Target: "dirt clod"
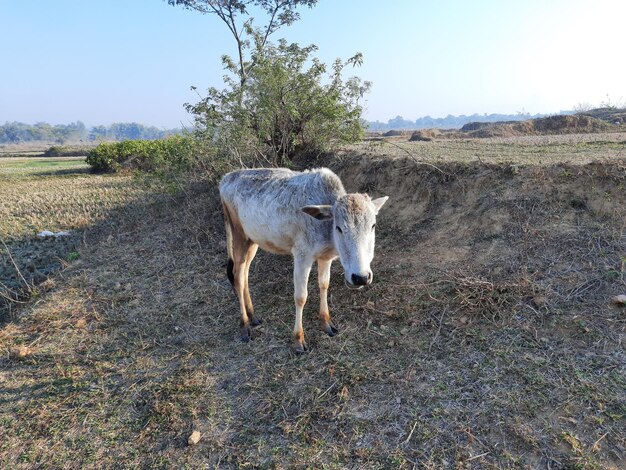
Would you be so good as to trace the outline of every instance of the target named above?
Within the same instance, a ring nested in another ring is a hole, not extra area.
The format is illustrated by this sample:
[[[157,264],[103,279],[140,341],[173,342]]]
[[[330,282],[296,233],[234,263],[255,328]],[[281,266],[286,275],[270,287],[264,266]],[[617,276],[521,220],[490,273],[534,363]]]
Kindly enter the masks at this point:
[[[201,434],[198,430],[194,430],[189,437],[187,442],[189,446],[195,445],[199,442],[201,438]]]
[[[28,347],[24,345],[21,345],[14,348],[10,351],[10,357],[13,359],[22,359],[26,357],[32,353],[32,350]]]

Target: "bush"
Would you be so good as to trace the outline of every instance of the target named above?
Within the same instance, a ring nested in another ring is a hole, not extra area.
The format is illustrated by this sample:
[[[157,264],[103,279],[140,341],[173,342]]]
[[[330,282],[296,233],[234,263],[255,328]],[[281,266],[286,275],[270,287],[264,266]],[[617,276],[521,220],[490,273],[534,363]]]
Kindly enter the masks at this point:
[[[131,140],[115,143],[102,143],[88,152],[86,160],[94,172],[100,173],[109,172],[116,172],[126,168],[131,169],[136,169],[148,172],[168,171],[173,170],[178,171],[191,168],[197,148],[196,140],[190,136],[173,136],[160,140]]]
[[[346,67],[360,65],[363,57],[359,53],[346,61],[336,60],[329,72],[326,66],[312,55],[317,46],[302,47],[281,40],[275,45],[256,37],[256,46],[252,53],[253,65],[246,69],[245,80],[239,75],[239,81],[226,76],[227,89],[209,88],[207,96],[194,105],[187,105],[187,110],[194,115],[197,136],[217,148],[217,154],[211,157],[232,167],[247,166],[289,166],[295,155],[301,152],[319,152],[327,150],[333,143],[358,141],[363,135],[360,101],[371,85],[355,77],[344,80],[342,74]],[[235,76],[239,73],[236,65],[229,57],[223,57],[225,68]]]
[[[63,148],[58,146],[53,146],[46,150],[43,156],[48,157],[61,157]]]
[[[52,146],[45,151],[43,155],[46,157],[65,157],[84,156],[88,151],[84,148],[74,147],[56,146]]]

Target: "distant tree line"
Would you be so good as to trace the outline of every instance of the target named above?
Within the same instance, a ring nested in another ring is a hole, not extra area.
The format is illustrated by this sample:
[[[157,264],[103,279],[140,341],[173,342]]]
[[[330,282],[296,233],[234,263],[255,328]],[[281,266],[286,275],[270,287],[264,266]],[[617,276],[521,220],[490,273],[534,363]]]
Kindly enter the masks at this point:
[[[153,126],[147,126],[137,123],[114,123],[109,126],[95,126],[88,129],[80,120],[74,123],[53,125],[43,122],[39,122],[33,125],[17,122],[7,122],[0,127],[0,143],[16,143],[38,141],[42,141],[60,143],[86,141],[108,140],[112,141],[135,140],[154,140],[181,133],[179,129],[164,130]]]
[[[470,122],[487,122],[510,121],[521,121],[525,120],[543,117],[547,115],[541,114],[536,114],[532,115],[528,113],[504,114],[475,114],[469,115],[463,115],[457,116],[449,115],[443,118],[434,118],[427,116],[419,118],[414,121],[404,119],[402,116],[398,116],[385,122],[375,121],[374,122],[366,121],[367,130],[374,131],[403,130],[403,129],[412,130],[426,129],[430,128],[457,129]],[[562,111],[558,114],[570,114],[573,112]]]

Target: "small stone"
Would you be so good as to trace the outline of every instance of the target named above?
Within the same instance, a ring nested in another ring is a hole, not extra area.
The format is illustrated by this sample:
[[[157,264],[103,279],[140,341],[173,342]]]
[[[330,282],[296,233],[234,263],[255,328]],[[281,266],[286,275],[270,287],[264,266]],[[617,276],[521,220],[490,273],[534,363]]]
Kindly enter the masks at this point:
[[[626,304],[626,295],[617,295],[612,298],[612,302],[616,304],[622,305]]]
[[[201,435],[199,431],[196,430],[192,432],[188,439],[188,445],[193,446],[191,445],[196,445],[200,440],[201,439]]]

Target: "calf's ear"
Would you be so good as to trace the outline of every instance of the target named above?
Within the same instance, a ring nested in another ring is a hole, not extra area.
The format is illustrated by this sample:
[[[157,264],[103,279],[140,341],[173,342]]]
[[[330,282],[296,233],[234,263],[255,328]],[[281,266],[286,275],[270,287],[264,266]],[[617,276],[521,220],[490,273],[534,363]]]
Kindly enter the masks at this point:
[[[333,218],[331,207],[330,205],[312,205],[310,206],[306,206],[302,208],[302,211],[318,220],[329,220]]]
[[[388,199],[389,198],[388,196],[384,196],[373,200],[372,201],[375,207],[376,213],[377,214]]]

